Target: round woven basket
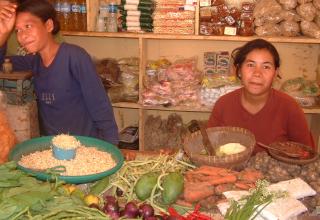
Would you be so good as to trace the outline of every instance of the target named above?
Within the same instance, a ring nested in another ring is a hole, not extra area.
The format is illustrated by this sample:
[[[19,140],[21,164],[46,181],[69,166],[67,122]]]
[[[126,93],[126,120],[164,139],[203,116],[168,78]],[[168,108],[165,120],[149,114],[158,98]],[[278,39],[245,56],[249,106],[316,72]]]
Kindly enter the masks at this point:
[[[212,145],[215,149],[225,144],[232,143],[239,143],[247,148],[245,151],[235,154],[220,157],[216,156],[211,156],[200,154],[200,152],[204,152],[204,147],[202,141],[202,136],[200,131],[194,132],[189,136],[185,138],[184,143],[184,149],[186,153],[194,164],[198,166],[205,165],[221,167],[228,168],[239,168],[247,162],[251,155],[254,148],[256,142],[253,134],[249,131],[243,128],[235,127],[214,127],[206,129],[209,138]]]

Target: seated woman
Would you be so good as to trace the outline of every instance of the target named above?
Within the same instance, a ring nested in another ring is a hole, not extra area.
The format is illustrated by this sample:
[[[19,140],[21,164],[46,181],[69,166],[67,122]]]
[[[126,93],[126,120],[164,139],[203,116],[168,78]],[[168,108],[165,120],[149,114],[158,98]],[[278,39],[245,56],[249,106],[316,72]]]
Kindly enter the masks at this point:
[[[208,127],[225,126],[232,126],[241,127],[250,130],[256,136],[256,141],[266,144],[270,144],[277,141],[292,141],[297,142],[314,147],[314,143],[303,112],[299,105],[293,98],[286,94],[272,88],[273,80],[279,75],[280,58],[276,48],[270,43],[262,39],[257,39],[247,43],[243,46],[234,50],[232,56],[234,60],[233,64],[237,75],[242,81],[243,87],[221,97],[215,104],[208,122]],[[254,153],[264,150],[262,147],[256,146]]]
[[[42,135],[55,135],[63,133],[74,135],[90,136],[104,140],[114,144],[118,144],[118,130],[113,113],[113,109],[91,58],[85,50],[78,46],[66,43],[58,43],[53,36],[59,32],[59,23],[57,19],[56,12],[52,5],[48,1],[40,0],[24,0],[18,7],[14,4],[8,4],[0,9],[0,63],[4,61],[6,50],[6,42],[14,27],[19,44],[29,53],[25,56],[10,56],[14,71],[32,71],[33,75],[34,88],[37,98],[39,113],[43,128]]]

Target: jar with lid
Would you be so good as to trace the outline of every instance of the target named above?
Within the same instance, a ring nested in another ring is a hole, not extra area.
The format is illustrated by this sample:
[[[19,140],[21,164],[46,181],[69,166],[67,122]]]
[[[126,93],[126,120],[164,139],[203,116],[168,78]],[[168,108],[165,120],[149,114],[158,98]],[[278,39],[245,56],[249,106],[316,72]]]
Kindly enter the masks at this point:
[[[5,58],[4,63],[3,62],[2,67],[3,73],[7,74],[12,72],[13,66],[12,68],[12,64],[9,58]]]

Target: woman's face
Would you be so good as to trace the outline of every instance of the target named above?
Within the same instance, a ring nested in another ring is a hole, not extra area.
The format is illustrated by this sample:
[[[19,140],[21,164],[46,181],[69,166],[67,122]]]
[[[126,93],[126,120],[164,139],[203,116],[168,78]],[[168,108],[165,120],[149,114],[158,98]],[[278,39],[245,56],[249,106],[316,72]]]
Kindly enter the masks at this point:
[[[38,17],[28,12],[21,12],[17,15],[15,28],[17,36],[17,39],[21,46],[25,48],[29,53],[33,53],[41,51],[47,44],[50,35],[53,28],[52,22],[50,19],[46,22],[45,23]]]
[[[275,66],[273,57],[269,51],[265,49],[256,49],[247,54],[245,61],[242,64],[240,69],[241,79],[244,86],[245,91],[252,95],[262,95],[266,93],[271,89],[272,83],[277,74],[277,70]]]

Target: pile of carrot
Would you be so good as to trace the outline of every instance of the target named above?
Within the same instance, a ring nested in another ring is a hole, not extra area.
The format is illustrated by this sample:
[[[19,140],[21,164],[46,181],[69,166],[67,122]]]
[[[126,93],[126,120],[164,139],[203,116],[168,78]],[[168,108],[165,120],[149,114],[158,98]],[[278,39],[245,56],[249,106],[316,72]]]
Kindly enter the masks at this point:
[[[247,169],[240,172],[218,167],[202,166],[193,170],[190,170],[185,173],[185,178],[183,200],[188,203],[197,203],[202,201],[200,200],[208,200],[209,197],[216,196],[221,196],[223,192],[233,190],[248,190],[251,188],[255,187],[255,183],[258,179],[262,179],[263,177],[262,173],[256,170],[251,169]]]

